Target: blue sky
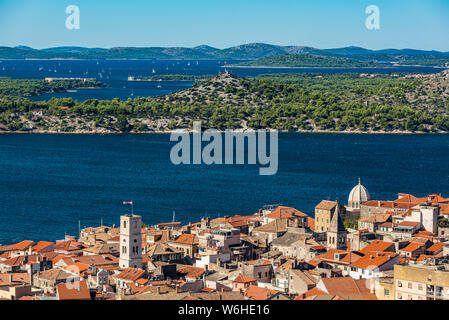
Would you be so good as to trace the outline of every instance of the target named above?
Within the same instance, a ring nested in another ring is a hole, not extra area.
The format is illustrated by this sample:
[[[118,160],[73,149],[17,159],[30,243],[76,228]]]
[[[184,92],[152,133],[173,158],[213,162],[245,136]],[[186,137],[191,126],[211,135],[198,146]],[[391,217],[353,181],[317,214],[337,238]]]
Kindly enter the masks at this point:
[[[119,0],[0,0],[0,46],[26,45],[37,48],[70,45],[92,47],[139,46],[184,46],[191,47],[202,44],[223,48],[245,43],[260,42],[283,45],[302,45],[320,48],[330,48],[354,45],[373,49],[392,48],[410,48],[449,51],[449,0],[443,0],[269,0],[230,0],[224,1],[206,0]],[[380,9],[380,30],[368,30],[365,26],[365,8],[369,5],[377,5]],[[68,5],[77,5],[80,9],[80,30],[67,30],[65,26],[66,15],[65,10]]]

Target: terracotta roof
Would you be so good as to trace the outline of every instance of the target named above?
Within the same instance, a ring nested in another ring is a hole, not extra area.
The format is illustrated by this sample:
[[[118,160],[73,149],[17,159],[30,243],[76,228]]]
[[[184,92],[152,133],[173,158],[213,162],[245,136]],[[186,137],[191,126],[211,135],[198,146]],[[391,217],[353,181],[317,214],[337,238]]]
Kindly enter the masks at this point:
[[[307,220],[308,226],[308,228],[312,230],[316,229],[315,228],[315,219],[308,217],[308,222]]]
[[[383,252],[389,248],[391,247],[394,248],[394,244],[392,242],[388,242],[381,240],[374,240],[374,241],[359,251],[364,254],[368,254],[372,252]]]
[[[30,283],[30,274],[26,273],[4,273],[0,274],[0,286],[11,284],[15,284]],[[12,278],[12,282],[10,281],[10,277]]]
[[[178,272],[182,274],[187,278],[191,278],[198,279],[204,274],[205,270],[205,269],[197,267],[191,266],[186,266],[179,269]]]
[[[32,251],[37,252],[37,253],[45,249],[54,244],[53,242],[45,241],[39,241],[37,244],[32,247]]]
[[[59,300],[90,300],[90,293],[86,281],[75,282],[66,284],[67,283],[61,283],[56,286],[57,290],[57,295]]]
[[[420,224],[419,222],[407,221],[403,221],[396,226],[406,226],[415,227],[419,225]]]
[[[131,281],[135,281],[144,276],[145,272],[144,270],[135,268],[126,268],[120,273],[115,277],[118,279],[127,280]]]
[[[419,230],[419,231],[413,234],[412,237],[417,238],[422,238],[432,240],[436,238],[436,234],[429,231],[423,230]]]
[[[382,224],[381,223],[380,227],[387,228],[391,228],[393,227],[393,223],[389,222],[386,222]]]
[[[433,258],[433,256],[425,255],[422,254],[415,260],[419,261],[423,261],[428,259]]]
[[[388,252],[382,252],[384,253],[370,254],[365,255],[367,256],[362,257],[355,262],[350,265],[357,268],[366,269],[374,269],[379,267],[390,261],[392,259],[396,257],[397,255],[396,253]]]
[[[136,279],[138,280],[134,281],[140,285],[146,285],[148,283],[148,279],[140,278],[141,279]]]
[[[151,245],[150,245],[147,250],[147,253],[150,257],[154,255],[166,254],[173,253],[182,253],[182,251],[176,249],[170,246],[163,243],[155,243]]]
[[[361,222],[374,223],[382,223],[387,221],[390,217],[390,215],[388,214],[373,214],[373,215],[363,218],[362,217],[359,221]]]
[[[321,255],[316,256],[315,258],[324,261],[341,264],[349,264],[356,261],[361,258],[361,256],[352,252],[345,251],[343,250],[329,249],[327,252]],[[339,260],[335,259],[337,252],[339,255]]]
[[[237,276],[233,281],[235,283],[247,283],[256,282],[257,280],[253,278],[248,277],[241,274],[242,275]]]
[[[400,251],[409,252],[413,252],[421,248],[421,247],[425,245],[423,243],[411,242],[407,245],[407,246],[399,250]]]
[[[439,242],[441,243],[436,243],[431,246],[425,250],[435,253],[434,254],[438,252],[444,248],[445,247],[445,243]]]
[[[374,295],[370,295],[370,291],[367,285],[366,279],[356,280],[350,277],[336,277],[332,278],[323,278],[322,281],[329,295],[337,295],[345,299],[376,299]]]
[[[253,232],[264,232],[275,233],[286,232],[287,230],[287,220],[285,219],[277,219],[268,223],[253,229]]]
[[[20,242],[9,246],[11,250],[25,250],[34,245],[36,243],[33,241],[29,240],[25,240]]]
[[[327,210],[331,210],[339,203],[336,201],[323,200],[314,208],[317,209]]]
[[[72,277],[72,274],[69,273],[61,269],[55,268],[51,269],[50,269],[37,273],[36,276],[40,278],[54,281],[59,280],[65,280]]]
[[[315,287],[315,288],[312,289],[300,295],[293,300],[303,300],[307,298],[319,295],[327,295],[327,293],[323,291],[322,291]]]
[[[89,265],[101,266],[112,265],[118,265],[119,260],[117,257],[113,256],[110,254],[102,254],[100,255],[91,255],[79,256],[71,258],[74,262],[78,262],[83,263]]]
[[[292,207],[278,206],[277,208],[270,213],[264,216],[265,217],[275,219],[286,219],[291,218],[296,216],[303,217],[308,217],[306,214]]]
[[[263,259],[258,259],[254,260],[250,260],[242,262],[245,264],[254,265],[270,265],[272,264],[271,261]]]
[[[87,270],[89,266],[90,265],[78,262],[74,262],[76,263],[71,264],[65,268],[64,269],[70,272],[74,272],[75,271],[81,273]]]
[[[70,240],[68,241],[57,242],[54,248],[55,251],[75,251],[80,250],[87,247],[85,244],[75,241]]]
[[[265,288],[263,288],[253,285],[249,285],[247,289],[245,291],[244,296],[250,300],[266,300],[270,298],[278,293],[277,291]]]
[[[175,241],[177,243],[183,244],[192,245],[198,244],[198,238],[196,235],[192,234],[183,234],[179,236]]]
[[[415,203],[400,203],[392,201],[391,201],[369,200],[371,201],[364,202],[361,206],[365,206],[378,207],[386,208],[409,209],[416,205]]]
[[[24,265],[26,260],[26,256],[18,256],[2,261],[0,261],[0,264],[3,264],[13,266],[19,266]]]

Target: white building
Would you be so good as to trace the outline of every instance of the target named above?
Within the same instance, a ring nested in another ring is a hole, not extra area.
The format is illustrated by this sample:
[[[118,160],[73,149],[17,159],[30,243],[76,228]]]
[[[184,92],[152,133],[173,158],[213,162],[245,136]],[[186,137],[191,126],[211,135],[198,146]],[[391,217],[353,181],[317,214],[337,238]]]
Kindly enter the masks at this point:
[[[418,222],[422,225],[425,230],[433,233],[437,233],[437,225],[439,213],[439,207],[437,206],[418,205],[412,208],[411,215],[404,218],[404,221]]]
[[[351,264],[349,274],[352,278],[357,279],[363,279],[378,278],[382,276],[385,271],[393,270],[395,264],[399,264],[399,256],[397,253],[387,252],[380,253],[378,252],[373,252],[367,254],[363,257]]]
[[[120,221],[120,249],[119,268],[142,268],[142,234],[141,236],[142,221],[141,216],[133,215],[122,215]]]

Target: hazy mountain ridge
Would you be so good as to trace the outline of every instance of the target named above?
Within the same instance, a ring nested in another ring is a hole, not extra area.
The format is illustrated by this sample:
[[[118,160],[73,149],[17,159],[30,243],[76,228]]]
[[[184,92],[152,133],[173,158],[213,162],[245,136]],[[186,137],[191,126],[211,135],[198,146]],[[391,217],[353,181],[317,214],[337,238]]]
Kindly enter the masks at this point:
[[[409,49],[391,49],[373,50],[352,46],[340,48],[320,49],[304,46],[283,46],[260,43],[250,43],[223,49],[202,45],[191,48],[181,47],[116,47],[108,49],[100,48],[89,48],[70,46],[41,49],[34,49],[26,46],[8,47],[0,47],[0,59],[225,59],[252,60],[270,56],[286,54],[300,54],[305,53],[329,57],[349,57],[356,60],[363,60],[395,62],[424,59],[449,59],[449,52],[432,51]]]

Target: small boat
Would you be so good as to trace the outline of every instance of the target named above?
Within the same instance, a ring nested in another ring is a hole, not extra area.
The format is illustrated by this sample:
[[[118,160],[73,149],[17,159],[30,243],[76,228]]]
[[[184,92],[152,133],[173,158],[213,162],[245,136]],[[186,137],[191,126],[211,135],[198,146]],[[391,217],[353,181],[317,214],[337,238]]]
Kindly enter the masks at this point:
[[[156,73],[155,68],[154,70],[153,68],[152,73]]]
[[[163,86],[159,85],[158,84],[157,88],[161,88]]]

